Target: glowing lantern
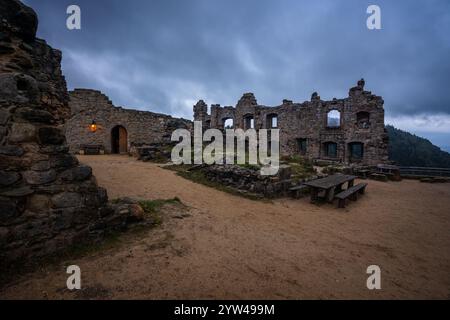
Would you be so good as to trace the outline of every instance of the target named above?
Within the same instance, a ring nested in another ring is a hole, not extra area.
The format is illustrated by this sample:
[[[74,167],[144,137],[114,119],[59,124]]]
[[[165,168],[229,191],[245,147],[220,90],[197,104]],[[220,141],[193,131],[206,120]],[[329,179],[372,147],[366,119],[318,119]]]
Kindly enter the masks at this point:
[[[93,120],[90,126],[90,131],[92,132],[96,132],[97,130],[97,125],[95,121],[96,120]]]

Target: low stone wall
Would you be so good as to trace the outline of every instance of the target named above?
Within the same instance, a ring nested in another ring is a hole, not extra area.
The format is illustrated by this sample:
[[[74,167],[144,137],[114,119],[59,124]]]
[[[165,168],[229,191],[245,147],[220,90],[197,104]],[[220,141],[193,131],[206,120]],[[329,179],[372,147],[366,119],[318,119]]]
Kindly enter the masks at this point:
[[[291,179],[291,167],[285,165],[281,166],[276,176],[262,176],[258,167],[247,167],[236,165],[211,165],[200,168],[208,180],[242,191],[248,192],[254,194],[259,194],[265,197],[270,198],[286,195],[293,183]]]
[[[130,153],[131,155],[136,157],[139,160],[144,161],[148,161],[161,162],[166,163],[171,161],[171,150],[175,143],[154,143],[154,144],[138,146],[133,146]]]

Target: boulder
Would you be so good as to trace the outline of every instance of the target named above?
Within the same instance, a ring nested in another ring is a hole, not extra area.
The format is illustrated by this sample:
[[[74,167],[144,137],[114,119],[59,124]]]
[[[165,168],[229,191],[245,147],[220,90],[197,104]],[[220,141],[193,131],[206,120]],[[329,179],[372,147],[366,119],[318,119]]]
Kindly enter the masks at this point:
[[[34,190],[30,188],[32,187],[27,186],[23,186],[21,187],[12,189],[1,191],[0,192],[0,196],[5,197],[15,198],[18,197],[24,197],[30,195],[34,193]],[[0,206],[1,209],[4,210],[4,207]]]
[[[23,155],[24,154],[24,150],[20,147],[15,145],[6,145],[4,146],[0,146],[0,155],[13,156],[14,156],[18,157]]]
[[[15,143],[22,142],[31,142],[36,140],[36,128],[34,125],[27,123],[23,123],[15,122],[17,123],[13,123],[9,137],[9,142]]]
[[[65,181],[83,181],[91,177],[92,175],[92,169],[87,166],[82,165],[68,169],[64,171],[60,174],[60,178]]]
[[[39,123],[50,124],[55,122],[55,120],[53,116],[50,112],[43,110],[26,107],[18,109],[15,112],[15,116],[17,116],[22,119],[27,120],[31,122],[35,122]]]
[[[57,128],[51,127],[44,127],[39,129],[39,142],[43,145],[60,145],[64,143],[65,141],[65,137],[61,130]]]
[[[71,192],[64,192],[53,196],[51,200],[54,208],[64,208],[81,206],[82,202],[82,198],[80,194],[79,193]]]
[[[30,197],[29,197],[27,205],[29,210],[36,212],[48,211],[51,205],[50,197],[48,195],[38,194],[34,194]]]
[[[11,185],[15,183],[21,179],[21,175],[19,173],[13,172],[9,172],[1,170],[0,171],[0,187],[6,187]]]
[[[43,171],[30,171],[23,172],[23,176],[27,183],[31,185],[39,185],[46,184],[52,182],[56,180],[56,172],[55,170]]]

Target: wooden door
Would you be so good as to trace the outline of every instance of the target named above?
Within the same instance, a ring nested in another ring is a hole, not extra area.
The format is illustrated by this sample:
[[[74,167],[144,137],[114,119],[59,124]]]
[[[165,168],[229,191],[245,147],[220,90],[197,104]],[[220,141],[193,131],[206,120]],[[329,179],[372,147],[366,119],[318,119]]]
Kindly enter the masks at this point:
[[[125,128],[123,127],[119,127],[119,153],[127,153],[127,132]]]

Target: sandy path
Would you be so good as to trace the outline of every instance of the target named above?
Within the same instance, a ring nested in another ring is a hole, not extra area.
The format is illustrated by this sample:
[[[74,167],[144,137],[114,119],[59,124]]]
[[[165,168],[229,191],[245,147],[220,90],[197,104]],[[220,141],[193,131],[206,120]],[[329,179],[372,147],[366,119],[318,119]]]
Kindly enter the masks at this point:
[[[172,298],[276,299],[327,298],[450,298],[450,184],[422,184],[416,181],[385,183],[370,181],[366,195],[359,201],[351,204],[343,211],[331,205],[314,206],[307,199],[297,200],[284,199],[268,203],[249,200],[218,191],[186,180],[154,164],[139,162],[125,156],[83,156],[79,160],[92,166],[100,185],[106,187],[110,198],[125,196],[153,199],[178,197],[191,208],[189,217],[181,220],[171,219],[161,227],[121,247],[67,262],[58,268],[46,270],[29,275],[0,292],[0,297],[39,298]],[[64,266],[73,263],[82,268],[83,291],[76,293],[68,292],[65,288],[66,276]],[[382,272],[382,290],[372,292],[366,288],[366,268],[371,264],[380,265]]]

